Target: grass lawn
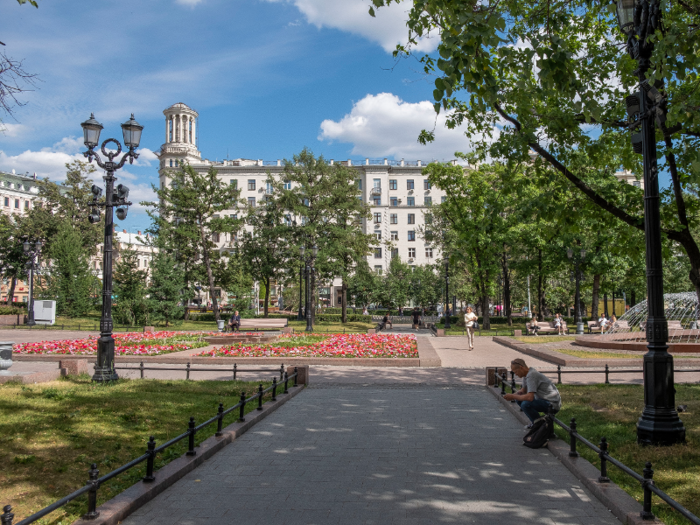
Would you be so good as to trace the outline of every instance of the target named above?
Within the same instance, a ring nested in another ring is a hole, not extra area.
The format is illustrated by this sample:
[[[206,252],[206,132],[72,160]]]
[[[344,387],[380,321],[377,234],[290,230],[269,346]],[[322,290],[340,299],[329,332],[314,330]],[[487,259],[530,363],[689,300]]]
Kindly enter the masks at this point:
[[[686,428],[687,444],[668,447],[642,447],[636,444],[636,424],[643,407],[643,387],[639,385],[600,385],[590,386],[559,385],[563,400],[563,408],[557,417],[568,425],[571,417],[575,417],[579,433],[597,445],[601,437],[608,438],[609,454],[641,474],[646,461],[650,461],[654,470],[654,480],[657,486],[696,515],[700,515],[700,416],[700,385],[690,385],[676,384],[676,404],[688,404],[688,411],[680,414]],[[608,463],[608,475],[614,482],[641,502],[643,495],[640,484]],[[667,525],[691,523],[654,496],[653,512]],[[598,456],[580,443],[577,451],[599,468]],[[568,442],[568,435],[557,426],[557,433]]]
[[[236,381],[134,380],[122,379],[116,384],[99,385],[91,382],[88,375],[33,385],[6,383],[0,386],[0,411],[3,415],[0,436],[0,506],[12,504],[16,522],[83,486],[91,463],[97,463],[101,476],[144,453],[149,436],[154,436],[158,445],[184,432],[190,416],[194,416],[198,424],[215,415],[220,401],[227,408],[238,403],[241,390],[252,396],[260,383]],[[98,505],[113,497],[142,478],[145,472],[145,462],[101,486],[98,492]],[[36,523],[71,524],[86,511],[86,496],[82,496]],[[186,452],[186,439],[156,457],[156,469]],[[197,444],[214,434],[216,427],[215,423],[195,434]],[[234,422],[236,417],[233,413],[225,418],[224,425]],[[255,402],[247,405],[247,411],[255,410]],[[271,384],[271,376],[262,384],[265,388]]]
[[[549,343],[553,342],[570,341],[574,341],[576,338],[576,336],[562,336],[552,335],[550,336],[530,336],[514,337],[514,339],[524,343],[534,344]]]
[[[612,358],[629,359],[641,359],[645,352],[640,352],[637,354],[621,353],[601,351],[592,351],[568,349],[557,349],[553,351],[577,357],[595,359],[608,359]],[[696,354],[674,354],[675,359],[682,358],[695,358],[700,356]]]

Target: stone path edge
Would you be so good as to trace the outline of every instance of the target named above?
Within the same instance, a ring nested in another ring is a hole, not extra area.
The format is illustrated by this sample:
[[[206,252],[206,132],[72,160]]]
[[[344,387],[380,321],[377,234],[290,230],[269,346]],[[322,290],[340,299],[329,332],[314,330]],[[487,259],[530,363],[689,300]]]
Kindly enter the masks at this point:
[[[441,367],[442,363],[441,359],[432,344],[429,338],[425,337],[417,337],[416,339],[419,356],[419,367]]]
[[[613,358],[609,359],[588,359],[571,356],[550,350],[541,348],[513,339],[509,337],[495,336],[493,341],[517,351],[556,365],[565,366],[590,367],[598,367],[603,368],[606,363],[611,367],[624,367],[628,366],[641,367],[643,364],[642,356],[638,359],[630,359],[626,358],[618,359]],[[674,356],[674,364],[677,366],[696,366],[700,364],[700,360],[696,359],[679,359]]]
[[[643,506],[626,492],[613,482],[605,483],[599,483],[598,478],[600,474],[599,470],[583,457],[569,457],[569,444],[560,439],[549,440],[547,448],[584,486],[624,524],[629,525],[664,525],[659,519],[649,520],[643,520],[640,515]],[[487,386],[486,387],[511,414],[523,424],[529,423],[528,419],[519,409],[518,405],[505,400],[501,395],[500,390]]]
[[[263,411],[254,411],[246,414],[246,421],[242,423],[236,422],[224,428],[220,437],[213,436],[205,440],[196,448],[197,453],[194,457],[184,455],[174,460],[155,472],[155,480],[151,483],[138,482],[97,508],[100,513],[98,518],[91,520],[78,519],[72,525],[117,525],[125,518],[157,496],[233,441],[305,389],[305,385],[300,385],[296,387],[289,387],[289,394],[279,394],[275,402],[269,401],[263,405]]]

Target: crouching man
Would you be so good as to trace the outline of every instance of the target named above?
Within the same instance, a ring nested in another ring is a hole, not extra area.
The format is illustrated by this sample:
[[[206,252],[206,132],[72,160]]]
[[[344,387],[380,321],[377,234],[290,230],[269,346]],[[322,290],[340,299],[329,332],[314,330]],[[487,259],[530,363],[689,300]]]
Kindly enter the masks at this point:
[[[523,359],[518,358],[511,361],[511,369],[516,376],[523,378],[523,388],[514,394],[507,394],[503,397],[508,401],[515,400],[529,419],[532,422],[541,417],[540,413],[547,414],[551,408],[552,413],[558,412],[561,408],[561,397],[559,392],[553,382],[548,378],[533,368],[528,367]]]

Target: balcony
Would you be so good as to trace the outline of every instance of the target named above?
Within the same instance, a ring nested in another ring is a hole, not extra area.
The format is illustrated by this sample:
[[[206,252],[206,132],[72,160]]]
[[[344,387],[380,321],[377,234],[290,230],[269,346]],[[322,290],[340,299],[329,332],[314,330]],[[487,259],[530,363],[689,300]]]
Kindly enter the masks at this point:
[[[381,196],[381,187],[374,187],[370,189],[370,195],[375,196]]]

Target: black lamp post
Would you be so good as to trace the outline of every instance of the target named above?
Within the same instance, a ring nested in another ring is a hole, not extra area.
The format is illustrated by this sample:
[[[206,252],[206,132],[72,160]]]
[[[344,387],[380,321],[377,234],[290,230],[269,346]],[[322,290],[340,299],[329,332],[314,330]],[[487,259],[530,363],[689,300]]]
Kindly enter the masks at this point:
[[[312,301],[311,296],[313,292],[310,285],[310,280],[315,270],[314,263],[319,249],[314,244],[312,251],[313,256],[308,260],[307,258],[305,267],[306,277],[306,320],[307,322],[306,331],[312,333],[313,329],[311,306]]]
[[[300,269],[299,276],[300,280],[299,291],[299,307],[297,319],[298,321],[302,321],[304,318],[302,308],[302,301],[303,303],[302,294],[303,289],[304,267],[304,255],[305,249],[302,245],[300,248],[300,254],[302,259],[302,263],[300,265]]]
[[[644,398],[645,406],[637,424],[638,444],[668,445],[685,442],[685,428],[676,411],[673,362],[672,356],[667,352],[668,328],[664,307],[658,173],[656,148],[655,123],[664,128],[666,98],[653,86],[649,85],[646,79],[654,46],[653,42],[648,39],[661,24],[661,9],[658,0],[617,0],[617,14],[620,28],[627,36],[627,51],[638,64],[639,91],[626,99],[634,152],[643,154],[644,182],[644,206],[648,308],[646,331],[648,353],[644,355]],[[641,124],[641,133],[637,132]]]
[[[582,277],[580,267],[581,262],[585,259],[586,250],[582,249],[580,251],[580,258],[575,256],[573,249],[569,248],[567,251],[567,255],[569,259],[574,261],[575,265],[575,303],[574,307],[575,311],[576,334],[580,335],[584,334],[584,328],[582,320],[581,310],[580,282]]]
[[[445,260],[445,321],[445,331],[451,328],[450,322],[449,301],[449,259],[446,255]]]
[[[114,227],[113,222],[113,208],[117,206],[116,215],[119,220],[126,219],[128,206],[132,204],[128,201],[129,189],[121,183],[114,189],[115,171],[123,167],[127,160],[131,163],[140,156],[135,150],[139,145],[143,127],[135,121],[132,113],[130,120],[121,125],[123,134],[124,144],[128,150],[117,163],[113,159],[122,152],[122,146],[116,139],[110,138],[101,143],[101,152],[109,160],[103,161],[94,149],[99,143],[100,134],[103,127],[91,114],[91,118],[81,124],[84,134],[84,144],[89,150],[83,153],[90,163],[94,157],[99,167],[105,170],[105,202],[99,200],[103,190],[95,185],[92,186],[93,199],[88,220],[94,224],[100,221],[99,207],[105,207],[104,247],[103,262],[103,286],[102,313],[100,323],[100,336],[97,347],[97,360],[92,381],[103,382],[117,380],[118,376],[114,368],[114,340],[112,336],[113,326],[111,311],[112,307],[112,256]],[[117,147],[116,152],[106,150],[105,146],[111,142]]]
[[[28,315],[27,325],[32,326],[36,325],[34,314],[33,285],[34,274],[36,270],[37,261],[42,245],[41,241],[36,241],[33,247],[29,241],[24,241],[23,246],[24,252],[28,255],[29,259],[25,266],[29,271],[29,280],[28,284],[29,290]]]

